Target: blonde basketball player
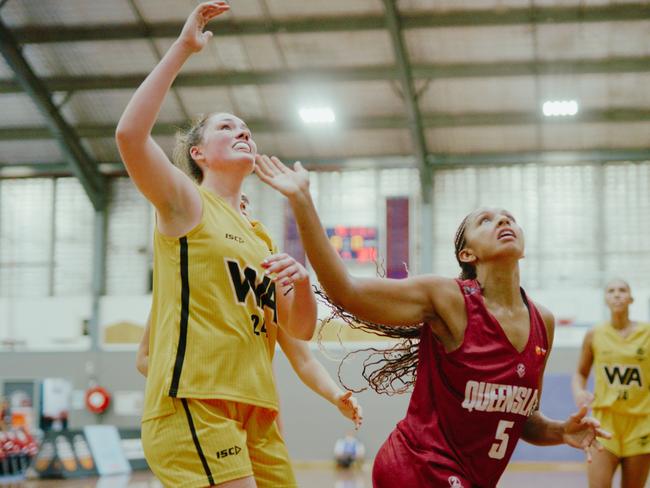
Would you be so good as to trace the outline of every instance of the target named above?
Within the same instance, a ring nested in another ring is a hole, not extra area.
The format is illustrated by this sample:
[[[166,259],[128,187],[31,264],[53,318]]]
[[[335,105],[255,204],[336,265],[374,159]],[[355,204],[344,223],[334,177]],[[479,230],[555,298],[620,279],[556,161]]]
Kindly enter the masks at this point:
[[[311,351],[307,342],[295,339],[279,329],[278,334],[278,343],[287,357],[294,371],[305,385],[336,407],[343,416],[353,421],[356,429],[360,428],[363,421],[362,407],[350,391],[344,392],[336,383]],[[136,355],[136,368],[146,378],[148,371],[150,315]],[[250,220],[250,200],[243,192],[241,196],[240,209],[243,215]],[[276,419],[282,431],[281,416],[279,412]],[[303,266],[296,262],[296,266]]]
[[[180,35],[132,97],[118,124],[116,138],[122,158],[133,182],[156,209],[156,227],[154,235],[154,280],[147,378],[142,428],[143,447],[150,467],[165,486],[187,488],[213,486],[231,488],[296,487],[286,448],[276,426],[278,402],[271,363],[279,326],[289,335],[306,340],[312,337],[316,319],[316,303],[308,275],[280,254],[284,267],[281,281],[264,271],[261,262],[270,256],[279,256],[264,226],[250,223],[240,211],[241,189],[244,178],[252,172],[257,147],[246,124],[233,114],[215,113],[201,118],[183,137],[177,151],[178,164],[186,166],[187,174],[172,164],[150,134],[169,88],[186,60],[194,53],[201,51],[211,38],[211,33],[202,31],[208,21],[230,9],[224,1],[202,2],[189,16]],[[275,284],[293,289],[289,294],[276,288]]]
[[[610,311],[610,319],[607,323],[597,326],[586,334],[577,370],[573,379],[573,392],[577,406],[590,405],[593,409],[593,415],[599,420],[604,428],[613,434],[613,438],[600,440],[605,450],[593,452],[594,461],[587,466],[590,488],[611,488],[614,473],[620,463],[622,471],[621,488],[641,488],[645,486],[650,468],[650,362],[650,324],[630,320],[629,307],[633,300],[630,287],[624,280],[616,279],[607,284],[605,292],[605,301]],[[585,389],[592,365],[595,373],[595,389],[593,394]]]

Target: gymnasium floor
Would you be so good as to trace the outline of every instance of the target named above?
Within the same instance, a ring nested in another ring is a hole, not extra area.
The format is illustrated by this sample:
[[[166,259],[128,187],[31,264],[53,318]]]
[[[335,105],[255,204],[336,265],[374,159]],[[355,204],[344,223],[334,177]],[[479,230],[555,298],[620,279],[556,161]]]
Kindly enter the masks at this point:
[[[502,488],[578,488],[587,486],[586,478],[583,465],[575,463],[552,464],[548,463],[535,464],[531,463],[513,463],[506,472],[498,486]],[[340,472],[320,465],[300,465],[295,469],[300,488],[371,488],[370,465],[367,465],[363,471]],[[163,487],[149,472],[139,472],[129,476],[117,476],[98,479],[89,479],[69,481],[28,481],[23,483],[3,486],[30,488],[64,487],[75,488],[158,488]],[[613,487],[619,485],[619,477],[617,473]]]

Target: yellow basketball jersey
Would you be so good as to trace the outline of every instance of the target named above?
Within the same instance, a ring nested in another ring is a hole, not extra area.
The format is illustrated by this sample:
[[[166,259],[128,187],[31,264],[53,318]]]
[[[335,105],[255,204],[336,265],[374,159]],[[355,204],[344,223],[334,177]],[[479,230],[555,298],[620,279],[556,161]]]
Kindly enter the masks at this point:
[[[592,347],[594,356],[595,386],[593,408],[609,408],[619,413],[630,415],[648,415],[650,408],[650,323],[638,323],[634,331],[627,337],[622,337],[610,324],[606,323],[595,328]]]
[[[258,222],[249,222],[219,197],[199,186],[203,206],[201,222],[182,238],[165,237],[156,230],[154,234],[154,270],[153,299],[150,330],[150,354],[143,420],[174,412],[171,397],[230,400],[278,410],[278,403],[271,365],[277,336],[277,309],[274,283],[264,273],[261,262],[276,250],[265,228]]]

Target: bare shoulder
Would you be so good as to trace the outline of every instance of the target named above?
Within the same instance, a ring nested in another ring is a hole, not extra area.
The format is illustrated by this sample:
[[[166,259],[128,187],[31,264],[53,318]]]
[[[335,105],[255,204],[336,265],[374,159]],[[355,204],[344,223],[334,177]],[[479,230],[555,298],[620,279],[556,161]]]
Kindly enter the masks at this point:
[[[554,340],[555,320],[553,313],[546,307],[542,305],[537,302],[533,302],[536,308],[539,312],[544,322],[547,334],[548,344],[551,348]]]
[[[547,327],[554,327],[555,323],[555,319],[553,314],[548,308],[543,305],[539,303],[534,301],[533,303],[539,312]]]
[[[448,293],[459,292],[459,288],[458,285],[454,279],[431,274],[425,274],[413,278],[416,279],[423,285],[437,293]]]
[[[438,310],[442,307],[464,304],[463,296],[455,279],[429,274],[421,276],[423,285],[427,287],[428,292],[434,307]]]
[[[583,345],[586,346],[591,346],[593,343],[594,336],[596,328],[590,328],[585,334],[583,341]]]

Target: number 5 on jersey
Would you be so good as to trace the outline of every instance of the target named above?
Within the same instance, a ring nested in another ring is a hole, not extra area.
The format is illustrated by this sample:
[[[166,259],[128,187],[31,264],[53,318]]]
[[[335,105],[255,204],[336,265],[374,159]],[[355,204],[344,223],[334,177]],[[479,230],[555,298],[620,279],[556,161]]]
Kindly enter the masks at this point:
[[[501,420],[498,425],[496,431],[495,438],[498,442],[493,443],[490,450],[488,454],[490,458],[497,459],[501,459],[505,456],[507,449],[509,439],[509,435],[505,432],[514,426],[514,422]]]

